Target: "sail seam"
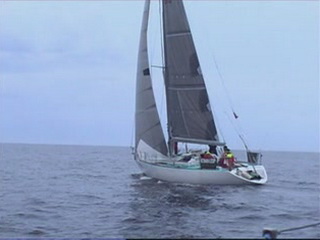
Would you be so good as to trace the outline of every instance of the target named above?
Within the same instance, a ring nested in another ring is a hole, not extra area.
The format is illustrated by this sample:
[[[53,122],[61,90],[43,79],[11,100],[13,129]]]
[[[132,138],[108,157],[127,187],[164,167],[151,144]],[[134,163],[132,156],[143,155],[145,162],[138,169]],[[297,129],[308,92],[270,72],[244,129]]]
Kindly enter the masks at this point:
[[[152,87],[147,87],[149,88],[142,89],[139,91],[137,92],[140,94],[141,94],[148,91],[152,91]]]
[[[204,90],[207,88],[203,87],[170,87],[167,89],[171,90],[186,91],[200,90]]]
[[[136,113],[142,113],[156,111],[156,108],[154,107],[150,107],[149,109],[145,110],[137,110]]]
[[[188,136],[190,136],[190,132],[187,126],[186,120],[184,115],[183,111],[181,111],[183,124],[184,124],[184,127],[186,131]],[[180,110],[184,109],[182,108],[182,104],[180,98],[181,98],[179,92],[177,92],[177,96],[179,100],[178,102],[179,104]]]
[[[179,37],[189,35],[191,35],[191,32],[189,31],[187,32],[183,32],[169,33],[166,34],[166,37]]]
[[[153,108],[157,109],[156,108],[156,104],[151,104],[153,105],[149,105],[149,106],[145,108],[145,110],[149,110]]]
[[[147,129],[141,133],[141,140],[143,135],[144,137],[145,133],[146,133],[150,131],[152,129],[158,126],[159,124],[160,126],[160,122],[157,122],[157,123]],[[162,143],[157,144],[159,145]]]

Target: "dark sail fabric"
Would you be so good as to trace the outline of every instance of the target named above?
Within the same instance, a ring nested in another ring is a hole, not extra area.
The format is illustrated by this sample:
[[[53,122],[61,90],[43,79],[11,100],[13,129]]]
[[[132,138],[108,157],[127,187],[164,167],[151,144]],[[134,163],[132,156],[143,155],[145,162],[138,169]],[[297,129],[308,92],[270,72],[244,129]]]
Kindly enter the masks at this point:
[[[137,75],[136,84],[136,101],[135,124],[135,148],[137,152],[137,150],[140,140],[143,140],[148,146],[157,151],[163,155],[167,155],[168,152],[160,122],[159,116],[157,110],[153,91],[152,84],[149,67],[148,51],[147,46],[147,33],[149,13],[150,4],[150,0],[145,1],[145,6],[143,16],[141,32],[138,59]]]
[[[188,139],[201,140],[218,141],[217,131],[215,126],[207,92],[198,59],[182,0],[163,0],[163,16],[165,64],[165,78],[167,102],[169,136],[174,139]]]

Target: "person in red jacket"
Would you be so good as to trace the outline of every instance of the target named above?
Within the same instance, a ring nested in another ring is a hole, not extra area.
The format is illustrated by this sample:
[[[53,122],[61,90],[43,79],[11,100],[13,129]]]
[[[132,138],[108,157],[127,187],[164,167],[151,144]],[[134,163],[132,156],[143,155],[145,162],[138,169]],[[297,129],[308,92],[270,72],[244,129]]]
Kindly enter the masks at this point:
[[[233,154],[227,146],[224,146],[224,152],[222,156],[219,161],[218,165],[224,168],[228,168],[230,171],[234,168],[235,158]]]

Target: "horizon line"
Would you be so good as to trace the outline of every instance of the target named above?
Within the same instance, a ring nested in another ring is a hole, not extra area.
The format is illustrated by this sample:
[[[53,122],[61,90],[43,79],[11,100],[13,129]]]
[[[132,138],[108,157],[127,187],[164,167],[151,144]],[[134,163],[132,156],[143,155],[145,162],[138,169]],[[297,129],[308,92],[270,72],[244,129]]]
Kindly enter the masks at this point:
[[[74,143],[41,143],[15,142],[4,142],[0,141],[0,145],[5,144],[10,144],[15,145],[13,144],[20,145],[42,145],[61,146],[77,146],[82,147],[80,146],[87,147],[116,147],[131,148],[134,146],[124,145],[120,145],[100,144],[92,144],[86,143],[88,144]],[[319,151],[293,150],[278,150],[262,149],[256,150],[253,151],[262,152],[289,152],[308,153],[316,153],[320,154],[320,149]],[[232,149],[235,151],[247,151],[244,149]]]

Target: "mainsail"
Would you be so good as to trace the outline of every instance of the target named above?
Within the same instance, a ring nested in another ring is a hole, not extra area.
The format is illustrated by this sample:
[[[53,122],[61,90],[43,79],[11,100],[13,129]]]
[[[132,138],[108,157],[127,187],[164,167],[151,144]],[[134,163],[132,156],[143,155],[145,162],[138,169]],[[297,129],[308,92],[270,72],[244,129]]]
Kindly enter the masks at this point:
[[[195,47],[183,4],[182,0],[163,0],[163,24],[164,44],[165,66],[165,72],[164,74],[166,89],[168,120],[168,125],[169,141],[176,141],[211,144],[220,144],[209,101],[208,95],[204,81]]]
[[[145,5],[140,38],[140,42],[138,58],[137,76],[136,85],[136,101],[135,124],[135,148],[136,152],[139,152],[138,145],[147,146],[149,150],[155,150],[155,155],[157,152],[166,156],[168,152],[160,122],[159,116],[157,110],[156,105],[149,68],[149,64],[147,42],[147,33],[149,14],[150,4],[150,0],[146,0]]]

